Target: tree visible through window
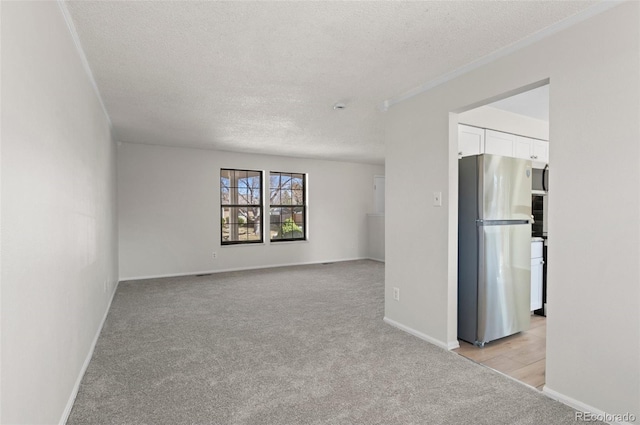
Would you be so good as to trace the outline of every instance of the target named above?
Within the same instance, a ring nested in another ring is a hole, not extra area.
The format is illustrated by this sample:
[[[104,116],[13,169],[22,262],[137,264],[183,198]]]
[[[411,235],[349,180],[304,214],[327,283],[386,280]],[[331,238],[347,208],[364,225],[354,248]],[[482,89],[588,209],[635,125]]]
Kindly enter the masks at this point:
[[[281,241],[306,240],[306,179],[304,174],[296,173],[271,172],[269,177],[270,183],[270,239],[274,242]]]
[[[221,244],[259,243],[263,241],[261,222],[263,214],[262,191],[262,172],[253,170],[220,169],[221,218]]]

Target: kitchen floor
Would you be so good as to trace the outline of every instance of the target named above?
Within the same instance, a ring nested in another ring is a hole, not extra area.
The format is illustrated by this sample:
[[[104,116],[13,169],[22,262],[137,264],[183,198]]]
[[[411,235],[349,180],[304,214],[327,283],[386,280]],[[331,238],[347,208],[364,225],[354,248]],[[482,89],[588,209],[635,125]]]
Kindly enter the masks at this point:
[[[476,362],[501,372],[542,391],[545,381],[546,341],[546,317],[532,315],[530,329],[526,331],[488,343],[481,348],[460,340],[460,348],[453,350],[459,354]]]

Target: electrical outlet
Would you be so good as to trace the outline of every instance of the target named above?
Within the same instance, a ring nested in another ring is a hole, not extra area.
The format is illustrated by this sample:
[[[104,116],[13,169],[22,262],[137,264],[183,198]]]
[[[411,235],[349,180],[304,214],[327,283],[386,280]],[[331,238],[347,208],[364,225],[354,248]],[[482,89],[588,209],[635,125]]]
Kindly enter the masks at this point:
[[[212,259],[217,259],[217,252],[213,252],[212,255]]]
[[[400,289],[396,287],[394,287],[393,290],[393,299],[397,301],[399,301],[400,293]]]

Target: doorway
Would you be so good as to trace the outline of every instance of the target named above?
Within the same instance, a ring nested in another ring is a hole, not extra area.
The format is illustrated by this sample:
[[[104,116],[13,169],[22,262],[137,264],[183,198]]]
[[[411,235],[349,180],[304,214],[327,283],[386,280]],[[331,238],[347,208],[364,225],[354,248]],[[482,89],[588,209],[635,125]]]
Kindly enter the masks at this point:
[[[546,271],[547,222],[549,157],[549,86],[548,82],[539,84],[536,88],[458,114],[458,159],[484,154],[529,160],[535,179],[543,179],[542,189],[537,181],[532,186],[531,199],[532,213],[537,221],[532,225],[530,267],[530,305],[518,309],[526,308],[530,311],[521,313],[529,316],[529,324],[490,342],[464,341],[460,332],[460,320],[467,321],[468,314],[458,315],[458,339],[460,347],[454,350],[461,355],[541,390],[545,382],[546,346]],[[461,267],[475,267],[459,256],[459,277]],[[468,308],[468,297],[459,295],[459,300],[464,298],[465,302],[457,307],[462,310]],[[457,220],[466,220],[461,215]],[[464,162],[474,161],[471,157]],[[458,291],[464,291],[464,285]],[[464,323],[466,330],[469,325]],[[464,227],[459,227],[461,233]],[[467,334],[464,339],[470,339]]]

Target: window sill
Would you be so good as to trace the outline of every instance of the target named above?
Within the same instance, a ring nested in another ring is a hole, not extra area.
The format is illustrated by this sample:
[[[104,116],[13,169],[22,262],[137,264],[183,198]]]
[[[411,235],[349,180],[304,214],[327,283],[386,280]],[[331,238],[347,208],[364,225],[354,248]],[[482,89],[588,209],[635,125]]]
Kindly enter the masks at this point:
[[[278,241],[276,242],[270,241],[269,245],[285,245],[292,244],[309,243],[309,240],[307,239],[303,240],[285,241]]]
[[[239,244],[220,245],[222,249],[231,248],[245,247],[260,246],[264,246],[268,245],[273,246],[281,245],[298,244],[302,244],[309,243],[308,239],[304,240],[288,241],[273,242],[269,241],[268,243],[263,242],[261,243]]]
[[[244,247],[259,246],[263,246],[267,245],[263,242],[259,243],[248,243],[242,244],[244,243],[234,244],[220,244],[221,248],[227,248]]]

